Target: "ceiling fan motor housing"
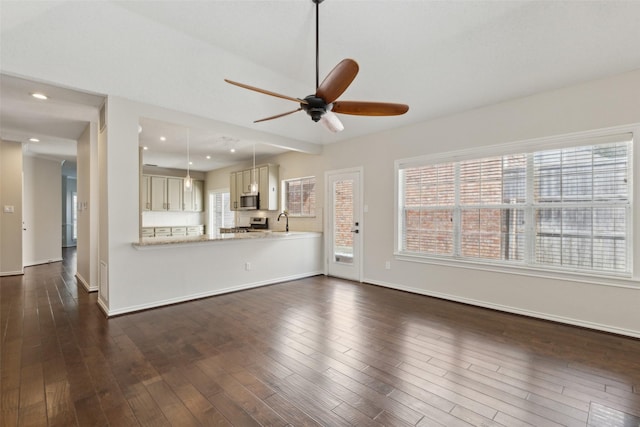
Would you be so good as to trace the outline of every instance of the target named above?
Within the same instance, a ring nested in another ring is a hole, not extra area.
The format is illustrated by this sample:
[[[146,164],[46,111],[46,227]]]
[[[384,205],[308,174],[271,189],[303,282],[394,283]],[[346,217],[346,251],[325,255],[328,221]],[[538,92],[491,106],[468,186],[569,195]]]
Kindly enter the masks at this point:
[[[301,103],[300,105],[303,110],[311,117],[314,122],[318,122],[321,118],[326,112],[327,108],[327,103],[321,98],[314,95],[310,95],[304,98],[307,104]]]

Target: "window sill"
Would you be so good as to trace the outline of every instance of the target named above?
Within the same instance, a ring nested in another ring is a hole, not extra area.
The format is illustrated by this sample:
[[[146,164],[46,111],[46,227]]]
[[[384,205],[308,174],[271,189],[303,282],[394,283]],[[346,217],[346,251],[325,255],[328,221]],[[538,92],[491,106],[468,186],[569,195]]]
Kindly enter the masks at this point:
[[[404,253],[395,251],[394,255],[395,259],[401,261],[421,263],[501,273],[567,281],[597,285],[628,288],[640,290],[640,280],[629,274],[616,274],[606,275],[594,273],[590,274],[584,274],[577,271],[564,270],[549,268],[535,268],[530,266],[518,265],[508,265],[470,260],[465,260],[437,257],[424,256]]]

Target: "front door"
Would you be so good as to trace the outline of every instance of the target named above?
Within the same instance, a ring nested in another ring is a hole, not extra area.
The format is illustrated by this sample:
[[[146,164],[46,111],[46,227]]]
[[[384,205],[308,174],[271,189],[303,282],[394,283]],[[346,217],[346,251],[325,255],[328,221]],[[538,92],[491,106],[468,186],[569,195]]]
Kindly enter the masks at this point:
[[[326,177],[327,199],[327,239],[326,243],[328,263],[327,270],[328,275],[357,281],[361,281],[362,233],[362,215],[360,179],[361,169],[327,172]]]

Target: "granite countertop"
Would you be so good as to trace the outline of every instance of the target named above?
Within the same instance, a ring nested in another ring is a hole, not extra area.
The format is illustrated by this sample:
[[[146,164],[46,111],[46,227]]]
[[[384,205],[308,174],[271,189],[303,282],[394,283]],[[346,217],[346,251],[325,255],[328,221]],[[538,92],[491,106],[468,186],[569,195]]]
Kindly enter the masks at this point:
[[[317,232],[288,232],[265,230],[266,231],[239,233],[230,233],[206,234],[198,236],[181,236],[159,237],[143,237],[137,242],[131,243],[134,247],[139,248],[155,246],[161,246],[182,245],[194,243],[217,242],[217,241],[240,240],[269,239],[294,238],[309,236],[320,235],[323,233]]]
[[[160,225],[142,226],[141,228],[145,229],[162,228],[176,228],[197,227],[202,227],[205,225],[201,224],[194,224],[192,225]]]

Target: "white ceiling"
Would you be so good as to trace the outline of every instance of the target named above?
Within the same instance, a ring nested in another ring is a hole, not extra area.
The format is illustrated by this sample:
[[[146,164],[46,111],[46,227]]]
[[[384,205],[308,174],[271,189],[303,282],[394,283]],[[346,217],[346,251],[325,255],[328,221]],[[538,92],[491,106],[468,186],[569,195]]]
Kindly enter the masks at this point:
[[[302,112],[254,125],[253,120],[296,109],[297,104],[226,84],[224,77],[294,97],[302,97],[313,93],[315,84],[315,6],[310,0],[252,1],[68,1],[30,2],[1,0],[0,70],[6,75],[23,77],[88,93],[114,95],[211,120],[212,126],[190,129],[190,147],[195,156],[211,155],[213,162],[196,167],[200,169],[220,167],[241,157],[227,154],[230,143],[242,145],[243,161],[252,154],[254,143],[259,156],[274,154],[299,143],[326,144],[412,124],[453,113],[640,68],[640,1],[483,1],[325,0],[320,7],[320,80],[343,58],[353,58],[360,64],[360,73],[340,99],[399,102],[411,105],[408,114],[396,117],[368,117],[340,116],[346,130],[333,135]],[[31,132],[52,140],[77,138],[79,122],[90,120],[78,113],[87,105],[94,114],[101,97],[83,97],[73,91],[74,100],[47,112],[24,101],[13,90],[32,90],[4,76],[2,82],[1,127],[3,139],[23,138]],[[145,118],[140,143],[149,145],[149,164],[184,163],[186,126],[178,120],[171,125]],[[176,144],[157,145],[158,134],[172,131]],[[274,136],[283,138],[282,144],[273,144]],[[254,132],[249,139],[239,128]],[[263,131],[264,143],[254,134]],[[152,159],[150,152],[164,153]]]

